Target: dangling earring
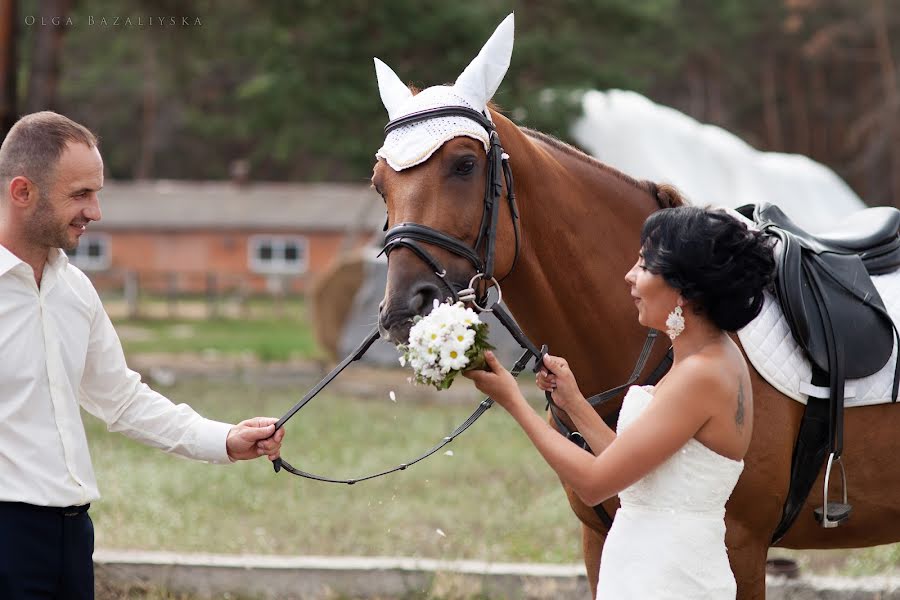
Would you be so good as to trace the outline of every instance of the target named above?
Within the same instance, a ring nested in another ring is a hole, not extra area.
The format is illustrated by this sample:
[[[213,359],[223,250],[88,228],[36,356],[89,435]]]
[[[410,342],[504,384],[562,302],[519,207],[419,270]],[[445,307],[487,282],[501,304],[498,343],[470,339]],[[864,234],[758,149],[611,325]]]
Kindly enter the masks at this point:
[[[670,312],[666,321],[667,333],[670,339],[674,341],[684,330],[685,326],[685,321],[683,315],[682,306],[676,306],[672,312]]]

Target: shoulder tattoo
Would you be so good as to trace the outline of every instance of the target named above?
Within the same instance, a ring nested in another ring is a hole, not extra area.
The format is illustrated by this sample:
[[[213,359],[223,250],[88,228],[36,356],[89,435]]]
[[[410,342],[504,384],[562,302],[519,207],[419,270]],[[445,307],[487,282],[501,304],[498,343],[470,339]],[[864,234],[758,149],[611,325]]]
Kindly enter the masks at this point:
[[[744,392],[742,382],[739,382],[739,387],[737,401],[737,407],[735,415],[735,422],[738,428],[741,429],[744,423],[745,414],[744,403],[745,399],[744,396]]]

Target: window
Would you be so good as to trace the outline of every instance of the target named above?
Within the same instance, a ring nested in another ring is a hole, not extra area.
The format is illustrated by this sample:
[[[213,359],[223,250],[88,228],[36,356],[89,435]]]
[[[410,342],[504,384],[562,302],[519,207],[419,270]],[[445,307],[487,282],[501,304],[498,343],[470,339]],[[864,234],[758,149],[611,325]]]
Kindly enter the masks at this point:
[[[107,234],[91,233],[86,233],[81,236],[78,246],[73,250],[67,251],[70,262],[79,268],[86,271],[101,271],[109,268],[111,260],[111,245],[110,238]]]
[[[299,274],[306,271],[308,260],[308,242],[306,238],[294,236],[289,237],[281,236],[260,235],[251,237],[249,241],[249,263],[251,270],[259,273],[276,274]]]

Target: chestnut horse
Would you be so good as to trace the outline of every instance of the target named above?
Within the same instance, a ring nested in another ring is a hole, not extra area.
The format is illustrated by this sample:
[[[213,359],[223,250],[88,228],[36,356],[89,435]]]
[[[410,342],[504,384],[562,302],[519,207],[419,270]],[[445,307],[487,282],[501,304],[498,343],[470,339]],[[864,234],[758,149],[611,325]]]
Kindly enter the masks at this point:
[[[635,180],[550,137],[519,127],[494,110],[490,112],[510,162],[518,204],[521,239],[519,258],[514,262],[516,244],[510,206],[501,198],[494,271],[501,282],[504,302],[531,340],[568,359],[584,393],[590,395],[625,382],[646,338],[622,278],[637,258],[641,226],[650,213],[682,202],[666,189]],[[726,543],[741,600],[765,597],[765,565],[771,537],[781,517],[788,486],[792,453],[804,406],[782,395],[752,370],[754,397],[754,433],[743,473],[726,508]],[[788,548],[834,548],[861,547],[900,541],[900,465],[897,460],[900,408],[885,404],[855,408],[845,413],[845,463],[853,512],[851,519],[837,529],[823,529],[813,518],[813,508],[822,505],[823,478],[821,474],[797,520],[779,545]],[[386,202],[389,224],[420,223],[474,246],[482,217],[487,163],[484,146],[469,137],[456,137],[443,144],[425,163],[396,172],[382,159],[374,165],[373,183]],[[428,312],[445,287],[429,266],[408,248],[398,247],[390,253],[385,297],[378,317],[383,330],[396,341],[406,341],[411,316]],[[594,593],[606,530],[594,512],[567,488],[569,502],[583,525],[583,553],[588,576]],[[463,289],[474,273],[470,262],[436,244],[421,244],[446,268],[446,280]],[[656,347],[644,375],[661,359],[666,348]],[[618,503],[613,498],[603,505],[612,514]],[[603,406],[603,414],[619,406]]]

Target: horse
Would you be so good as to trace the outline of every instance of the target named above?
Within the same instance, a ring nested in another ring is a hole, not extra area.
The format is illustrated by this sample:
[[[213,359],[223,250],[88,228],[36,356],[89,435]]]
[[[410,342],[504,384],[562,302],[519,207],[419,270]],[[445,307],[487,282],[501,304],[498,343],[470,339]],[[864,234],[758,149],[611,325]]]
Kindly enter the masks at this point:
[[[685,202],[672,187],[635,179],[550,136],[518,126],[491,106],[490,116],[509,159],[517,202],[517,218],[510,204],[500,203],[496,232],[495,267],[505,303],[529,339],[548,345],[552,353],[566,357],[583,390],[591,394],[625,382],[647,334],[638,322],[623,277],[638,256],[641,225],[650,214]],[[754,432],[742,475],[726,507],[726,544],[740,600],[765,598],[766,559],[771,537],[780,520],[788,488],[792,453],[804,407],[773,388],[753,369]],[[853,518],[837,529],[823,529],[812,517],[813,508],[823,504],[823,472],[796,521],[777,545],[795,549],[864,547],[900,541],[900,470],[895,461],[900,411],[888,404],[854,408],[845,412],[846,469],[852,476]],[[373,167],[372,184],[384,199],[389,227],[401,223],[418,223],[475,246],[482,217],[485,180],[489,165],[481,143],[464,136],[448,140],[423,163],[397,172],[380,158]],[[442,279],[409,248],[397,248],[389,254],[387,283],[378,318],[384,332],[395,341],[406,341],[411,317],[429,312],[434,299],[443,299],[445,280],[464,288],[474,274],[471,262],[441,246],[423,243],[447,270]],[[594,511],[567,488],[568,501],[581,522],[584,561],[593,594],[596,588],[601,553],[607,530]],[[621,401],[602,405],[601,417],[619,408]],[[666,349],[657,347],[647,364],[659,362]],[[618,504],[613,498],[603,505],[613,517]],[[472,165],[466,176],[454,176],[454,168]],[[570,428],[572,423],[565,414],[560,416]],[[516,221],[521,229],[517,242]]]

